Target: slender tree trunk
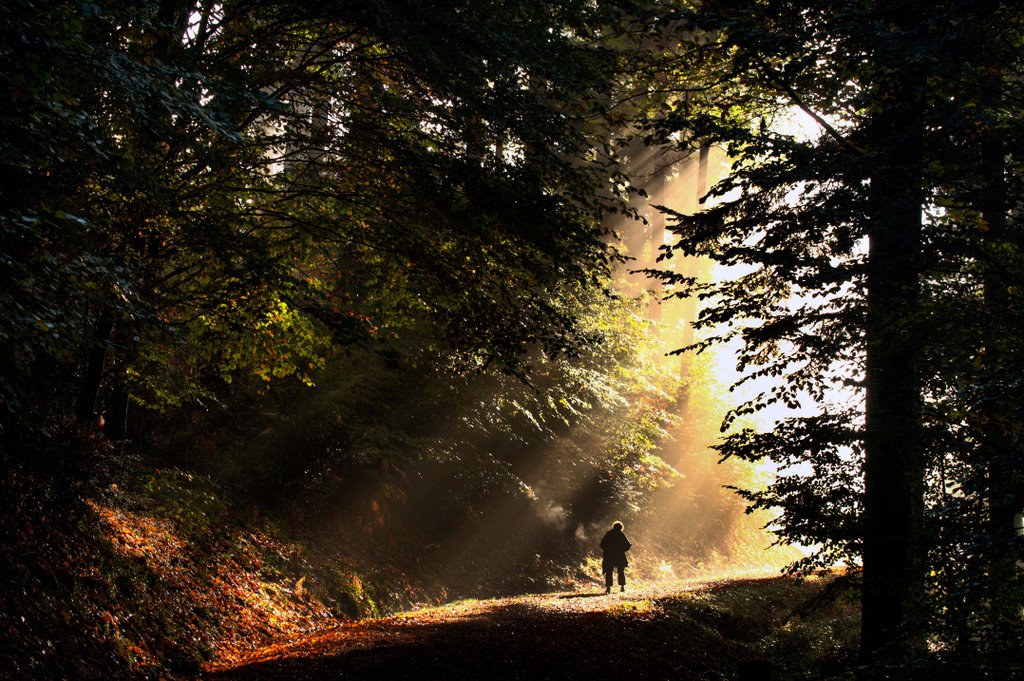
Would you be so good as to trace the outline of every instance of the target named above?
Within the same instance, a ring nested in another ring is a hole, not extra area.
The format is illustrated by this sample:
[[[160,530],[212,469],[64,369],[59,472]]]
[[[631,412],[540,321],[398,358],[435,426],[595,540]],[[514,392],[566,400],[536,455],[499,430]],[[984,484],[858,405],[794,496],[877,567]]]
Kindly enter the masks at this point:
[[[908,625],[924,582],[918,539],[923,515],[923,456],[920,427],[921,395],[917,368],[919,340],[916,333],[922,239],[922,128],[912,85],[897,77],[879,87],[879,102],[884,109],[877,117],[871,134],[879,152],[871,158],[874,168],[870,181],[868,215],[869,251],[867,273],[865,460],[864,466],[863,575],[861,655],[868,660],[900,654],[910,640]]]
[[[76,406],[76,417],[79,423],[84,424],[91,423],[96,415],[96,405],[99,391],[101,387],[108,347],[113,327],[113,314],[110,308],[105,308],[96,323],[92,344],[88,349],[79,390],[78,402]]]
[[[130,395],[128,391],[123,385],[118,385],[113,391],[107,411],[106,418],[105,432],[109,440],[114,441],[125,440],[128,436],[128,415],[130,400]]]

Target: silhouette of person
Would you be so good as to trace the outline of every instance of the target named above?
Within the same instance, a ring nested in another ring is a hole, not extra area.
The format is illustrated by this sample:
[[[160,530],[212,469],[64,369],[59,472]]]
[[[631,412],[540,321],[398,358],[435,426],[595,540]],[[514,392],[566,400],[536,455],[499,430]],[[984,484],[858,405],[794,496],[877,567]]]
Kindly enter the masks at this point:
[[[610,593],[613,581],[613,573],[616,569],[618,573],[618,581],[621,591],[625,591],[625,576],[624,571],[628,564],[626,552],[631,548],[631,544],[623,532],[623,526],[621,522],[615,522],[610,530],[605,534],[600,543],[602,551],[602,568],[605,578],[606,589],[605,593]]]

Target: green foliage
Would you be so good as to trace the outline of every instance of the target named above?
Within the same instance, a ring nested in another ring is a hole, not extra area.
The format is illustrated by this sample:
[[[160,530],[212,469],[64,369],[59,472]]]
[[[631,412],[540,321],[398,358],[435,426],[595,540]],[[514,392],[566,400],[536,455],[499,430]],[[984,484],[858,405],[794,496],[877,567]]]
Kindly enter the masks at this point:
[[[550,355],[576,352],[590,340],[548,294],[563,285],[587,286],[608,271],[612,256],[598,219],[618,204],[594,191],[606,180],[599,164],[584,160],[602,132],[588,117],[590,106],[611,84],[615,56],[585,39],[606,11],[570,3],[525,8],[513,18],[478,3],[438,7],[385,2],[359,7],[295,7],[278,3],[142,5],[52,3],[39,13],[32,2],[12,5],[2,72],[13,107],[0,121],[5,133],[4,270],[4,315],[0,338],[11,374],[3,394],[11,426],[34,410],[59,414],[79,391],[83,421],[95,394],[101,411],[123,391],[155,409],[211,397],[211,383],[250,371],[265,379],[296,375],[308,382],[329,347],[389,348],[404,333],[426,333],[439,345],[465,354],[467,362],[521,371],[524,354],[536,346]],[[87,362],[106,364],[100,386]]]
[[[522,569],[539,551],[545,561],[571,559],[593,547],[572,537],[574,529],[611,513],[636,512],[677,474],[655,453],[672,417],[677,380],[658,362],[651,362],[654,349],[638,302],[574,288],[559,302],[586,323],[582,331],[596,339],[583,354],[551,358],[538,351],[529,357],[532,384],[498,371],[465,371],[463,356],[441,355],[420,345],[423,335],[404,336],[401,355],[416,362],[360,351],[334,356],[314,375],[316,386],[310,390],[295,381],[278,384],[268,391],[261,381],[236,381],[216,399],[234,407],[231,413],[219,409],[169,421],[166,433],[152,441],[170,459],[213,474],[223,485],[279,507],[301,509],[303,522],[326,529],[323,541],[331,542],[329,528],[348,524],[412,551],[434,545],[422,559],[432,561],[457,552],[475,553],[475,546],[464,543],[465,532],[502,535],[501,524],[520,524],[524,547],[495,546],[495,553],[466,559],[482,562],[480,583],[483,589]]]
[[[805,546],[814,546],[827,539],[815,552],[793,564],[790,570],[800,572],[842,564],[855,565],[861,552],[863,529],[859,520],[862,508],[860,466],[860,434],[849,427],[851,415],[825,415],[786,420],[777,424],[774,430],[764,433],[748,429],[727,436],[716,448],[725,458],[734,456],[747,461],[770,460],[779,467],[776,479],[764,490],[736,490],[752,510],[775,511],[781,531],[776,541],[780,544],[795,542]]]
[[[160,516],[174,522],[181,531],[190,536],[197,536],[209,530],[211,525],[220,521],[226,510],[225,503],[215,488],[211,489],[210,481],[177,469],[157,469],[147,471],[140,483],[140,492],[144,494],[148,502]]]

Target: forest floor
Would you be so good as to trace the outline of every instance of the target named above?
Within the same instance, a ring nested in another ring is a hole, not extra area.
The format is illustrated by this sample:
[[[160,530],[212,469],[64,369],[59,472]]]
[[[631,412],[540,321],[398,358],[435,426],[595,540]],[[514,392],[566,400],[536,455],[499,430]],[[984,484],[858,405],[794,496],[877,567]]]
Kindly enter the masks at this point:
[[[832,578],[796,582],[790,578],[774,577],[653,586],[628,586],[626,592],[606,595],[599,586],[574,592],[463,601],[383,618],[346,623],[328,631],[290,638],[258,650],[229,665],[210,665],[203,678],[213,681],[240,681],[254,679],[485,679],[489,681],[555,679],[734,680],[741,664],[770,665],[772,679],[846,679],[854,652],[857,608],[833,588]]]

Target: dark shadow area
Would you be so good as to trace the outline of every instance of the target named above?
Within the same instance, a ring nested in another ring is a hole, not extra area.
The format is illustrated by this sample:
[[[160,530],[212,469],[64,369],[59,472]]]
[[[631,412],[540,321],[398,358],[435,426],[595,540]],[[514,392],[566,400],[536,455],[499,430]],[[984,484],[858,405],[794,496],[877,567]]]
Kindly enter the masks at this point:
[[[559,595],[558,598],[561,599],[567,599],[590,598],[598,597],[606,595],[602,590],[598,592],[590,593],[578,593]]]

